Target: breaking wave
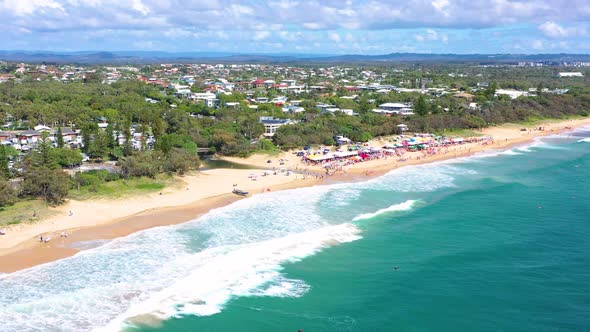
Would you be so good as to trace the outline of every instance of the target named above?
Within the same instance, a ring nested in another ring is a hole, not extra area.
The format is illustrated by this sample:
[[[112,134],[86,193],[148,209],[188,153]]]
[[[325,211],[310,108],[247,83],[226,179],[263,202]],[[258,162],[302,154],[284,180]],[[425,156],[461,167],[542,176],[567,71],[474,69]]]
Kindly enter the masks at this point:
[[[417,201],[415,200],[408,200],[402,203],[395,204],[383,209],[381,209],[373,213],[367,213],[361,214],[355,217],[354,217],[353,221],[375,218],[374,217],[387,213],[401,211],[408,211],[414,206]]]

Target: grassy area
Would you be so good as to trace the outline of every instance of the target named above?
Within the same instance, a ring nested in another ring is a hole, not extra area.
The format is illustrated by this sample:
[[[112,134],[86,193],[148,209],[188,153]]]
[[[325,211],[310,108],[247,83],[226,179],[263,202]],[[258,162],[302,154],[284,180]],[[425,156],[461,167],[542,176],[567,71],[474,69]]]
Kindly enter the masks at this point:
[[[161,175],[154,179],[150,178],[137,178],[116,180],[116,181],[105,182],[95,185],[84,186],[79,189],[81,190],[74,189],[70,190],[69,197],[70,198],[78,200],[83,200],[95,198],[117,198],[150,193],[160,191],[166,187],[180,185],[181,181],[169,176]]]
[[[14,225],[22,223],[32,223],[51,216],[57,212],[50,210],[46,204],[41,200],[37,199],[33,200],[20,201],[11,206],[0,209],[0,226],[5,226]]]
[[[572,120],[584,119],[588,117],[580,115],[572,115],[574,116],[569,116],[561,118],[555,119],[557,118],[532,117],[524,121],[518,122],[516,124],[529,127],[532,126],[539,126],[545,124],[555,123],[563,121]]]
[[[436,133],[435,134],[442,136],[453,137],[474,137],[483,136],[483,134],[469,129],[444,129],[446,130],[434,132]]]
[[[256,154],[257,155],[265,155],[271,157],[278,157],[283,151],[277,148],[278,149],[272,150],[257,150],[252,153],[252,155]]]

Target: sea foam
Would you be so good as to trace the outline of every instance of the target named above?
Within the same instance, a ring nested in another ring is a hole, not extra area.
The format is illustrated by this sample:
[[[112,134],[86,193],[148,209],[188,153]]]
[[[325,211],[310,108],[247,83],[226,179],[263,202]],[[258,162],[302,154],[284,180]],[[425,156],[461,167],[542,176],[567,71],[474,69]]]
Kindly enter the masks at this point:
[[[161,320],[182,315],[194,315],[203,316],[215,314],[221,311],[225,303],[235,296],[266,296],[295,297],[303,295],[309,288],[304,281],[289,279],[281,274],[281,263],[296,261],[313,254],[327,246],[353,241],[360,238],[359,231],[353,224],[343,224],[252,244],[215,248],[197,253],[185,260],[192,272],[185,277],[175,280],[172,284],[130,308],[111,322],[102,330],[107,331],[117,330],[125,320],[135,321],[134,317],[149,315],[156,319]]]
[[[317,205],[333,188],[329,186],[313,187],[258,195],[212,211],[199,219],[182,225],[153,228],[105,243],[101,246],[83,251],[71,257],[18,272],[0,276],[0,319],[3,331],[56,330],[64,331],[119,330],[125,321],[142,321],[137,317],[148,317],[158,320],[179,315],[209,315],[219,312],[233,296],[302,296],[309,288],[304,281],[290,279],[282,274],[281,264],[298,261],[327,247],[360,239],[360,231],[353,225],[331,216],[327,211],[318,211]]]
[[[364,220],[365,219],[370,219],[383,214],[392,212],[405,211],[410,210],[414,206],[417,201],[415,200],[408,200],[402,203],[392,205],[386,208],[384,208],[372,213],[367,213],[361,214],[355,217],[354,217],[352,221]]]

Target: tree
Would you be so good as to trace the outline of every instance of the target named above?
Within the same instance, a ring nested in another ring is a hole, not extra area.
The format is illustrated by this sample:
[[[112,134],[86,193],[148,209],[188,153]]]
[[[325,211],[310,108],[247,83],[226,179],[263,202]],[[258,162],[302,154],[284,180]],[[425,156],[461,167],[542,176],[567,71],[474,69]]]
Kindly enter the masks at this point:
[[[496,82],[491,83],[493,84],[488,85],[488,86],[485,90],[485,95],[487,96],[488,100],[491,100],[495,95],[497,89],[497,85]]]
[[[92,135],[96,133],[98,130],[98,126],[94,123],[87,123],[82,126],[81,132],[82,140],[82,151],[87,154],[92,141]]]
[[[414,105],[414,112],[420,116],[424,116],[428,114],[429,108],[429,107],[423,95],[420,95],[418,99],[416,101]]]
[[[110,139],[106,131],[99,130],[94,136],[94,139],[91,141],[87,151],[88,155],[92,158],[95,158],[101,161],[107,158],[110,151],[109,147]]]
[[[55,156],[56,154],[58,164],[63,167],[72,167],[81,164],[83,160],[83,156],[81,154],[79,150],[62,148],[63,149],[55,149]]]
[[[368,132],[364,132],[359,136],[359,140],[363,142],[366,142],[372,139],[372,135]]]
[[[30,161],[34,164],[38,166],[46,167],[50,169],[55,169],[59,168],[57,157],[54,149],[48,137],[47,133],[44,133],[39,142],[36,149],[32,151]]]
[[[29,196],[40,197],[48,203],[48,204],[55,205],[62,203],[67,195],[70,185],[71,177],[60,169],[52,169],[42,166],[37,166],[29,169],[23,173],[23,178],[22,193]]]
[[[61,127],[58,127],[57,134],[56,133],[57,139],[57,147],[59,148],[63,148],[64,146],[63,134],[62,133]]]
[[[10,178],[10,174],[9,163],[10,156],[8,151],[8,147],[4,145],[0,145],[0,178],[4,177],[6,179]]]
[[[162,153],[158,151],[137,151],[131,155],[122,158],[119,162],[121,169],[121,175],[126,178],[129,177],[139,177],[144,176],[154,178],[161,170],[164,159]]]
[[[117,142],[115,138],[113,126],[111,123],[106,127],[105,132],[106,138],[108,143],[107,145],[109,149],[112,149],[116,147],[117,146]]]
[[[40,197],[48,203],[53,205],[61,203],[67,195],[70,184],[70,177],[59,168],[59,149],[53,148],[45,133],[38,143],[37,147],[25,160],[24,164],[22,194],[36,197]]]
[[[9,206],[15,203],[16,199],[16,193],[14,189],[12,187],[9,181],[1,177],[0,178],[0,210],[4,207]]]
[[[184,149],[177,148],[173,148],[167,156],[164,165],[165,170],[168,172],[175,172],[180,175],[184,175],[187,171],[199,168],[200,162],[198,156],[194,153]]]

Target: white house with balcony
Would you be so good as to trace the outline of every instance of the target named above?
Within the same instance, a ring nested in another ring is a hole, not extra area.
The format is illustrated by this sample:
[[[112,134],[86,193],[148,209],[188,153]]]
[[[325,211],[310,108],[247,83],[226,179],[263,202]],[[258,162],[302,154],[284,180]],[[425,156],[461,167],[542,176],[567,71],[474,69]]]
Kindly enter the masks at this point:
[[[404,116],[411,115],[415,114],[411,111],[413,111],[412,106],[410,103],[386,103],[379,105],[377,109],[373,109],[373,112],[383,114],[396,114]]]
[[[289,119],[276,119],[272,117],[260,117],[259,122],[263,124],[264,128],[264,132],[263,136],[268,137],[273,137],[279,127],[280,127],[284,125],[295,123],[291,120]]]

